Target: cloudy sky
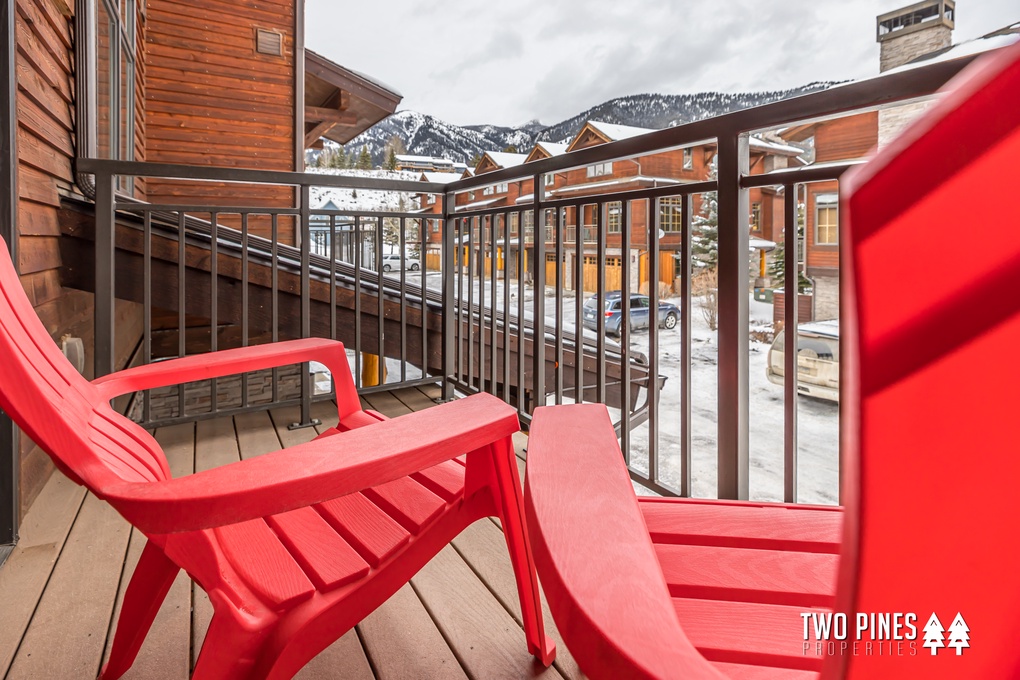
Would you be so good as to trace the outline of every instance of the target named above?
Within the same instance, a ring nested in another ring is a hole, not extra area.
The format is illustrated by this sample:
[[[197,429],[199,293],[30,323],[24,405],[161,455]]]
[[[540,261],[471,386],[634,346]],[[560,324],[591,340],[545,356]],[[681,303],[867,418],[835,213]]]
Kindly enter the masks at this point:
[[[512,0],[500,2],[457,0],[382,0],[354,2],[306,0],[306,45],[339,63],[384,81],[405,95],[400,108],[428,113],[457,124],[489,123],[514,126],[536,118],[548,126],[613,97],[647,92],[674,93],[781,89],[819,80],[857,79],[877,74],[878,47],[875,41],[875,16],[909,4],[912,0],[575,0]],[[1015,0],[958,0],[954,43],[968,40],[1020,20],[1020,4]]]

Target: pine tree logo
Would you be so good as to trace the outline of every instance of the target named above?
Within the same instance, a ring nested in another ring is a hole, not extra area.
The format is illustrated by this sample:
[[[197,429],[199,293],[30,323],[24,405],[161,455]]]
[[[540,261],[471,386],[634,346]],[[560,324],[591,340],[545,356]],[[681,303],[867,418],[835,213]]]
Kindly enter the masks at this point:
[[[969,628],[963,618],[961,613],[958,613],[949,627],[949,638],[948,647],[955,648],[957,655],[962,655],[963,648],[969,648]]]
[[[945,647],[943,639],[944,628],[934,611],[924,628],[924,640],[923,647],[931,649],[931,654],[936,656],[939,648]]]

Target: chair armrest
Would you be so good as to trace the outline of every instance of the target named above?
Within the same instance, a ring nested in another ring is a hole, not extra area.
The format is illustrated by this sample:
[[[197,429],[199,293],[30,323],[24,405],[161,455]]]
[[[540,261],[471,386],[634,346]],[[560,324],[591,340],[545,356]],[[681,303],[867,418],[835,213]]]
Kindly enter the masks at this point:
[[[210,379],[311,361],[316,361],[325,365],[331,373],[336,389],[338,406],[341,418],[361,409],[343,344],[337,341],[317,338],[309,338],[219,351],[152,363],[107,375],[93,381],[103,399],[107,401],[126,393]]]
[[[259,518],[311,505],[391,481],[486,446],[509,436],[520,429],[515,409],[491,395],[480,394],[389,420],[324,437],[298,446],[183,477],[157,482],[131,482],[108,485],[96,494],[110,502],[131,523],[146,533],[161,534],[200,530]]]
[[[524,503],[537,569],[557,627],[584,673],[592,678],[663,678],[667,677],[724,678],[691,644],[679,623],[657,556],[640,511],[606,407],[597,403],[537,408],[529,432]]]

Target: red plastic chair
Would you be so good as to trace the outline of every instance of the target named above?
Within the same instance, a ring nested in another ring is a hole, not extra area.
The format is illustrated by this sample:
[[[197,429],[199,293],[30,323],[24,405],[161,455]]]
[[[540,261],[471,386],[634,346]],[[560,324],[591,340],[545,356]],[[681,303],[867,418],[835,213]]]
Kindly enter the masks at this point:
[[[843,184],[851,240],[842,260],[850,314],[841,320],[850,380],[843,387],[845,509],[635,497],[607,412],[598,405],[559,406],[536,410],[529,442],[525,503],[538,570],[558,629],[584,672],[592,678],[808,678],[1020,678],[1020,584],[1013,545],[1020,534],[1020,429],[1015,411],[1020,370],[1020,214],[1011,200],[1020,156],[1020,44],[969,67],[928,115]],[[854,648],[856,614],[915,614],[913,638],[873,641],[866,630]],[[846,650],[835,637],[819,651],[811,614],[847,614],[849,627]],[[924,630],[933,612],[944,630]],[[926,647],[927,633],[945,647]],[[969,238],[981,245],[959,248]]]
[[[194,678],[287,678],[388,598],[467,525],[487,515],[501,518],[517,582],[528,649],[547,666],[554,658],[553,642],[544,634],[537,583],[525,531],[511,435],[519,428],[515,409],[484,393],[392,420],[361,410],[342,344],[315,338],[206,354],[130,369],[89,383],[76,372],[56,348],[26,298],[4,245],[0,245],[0,405],[69,478],[108,502],[149,538],[126,592],[104,679],[118,678],[130,667],[160,606],[179,570],[183,568],[209,595],[215,612],[195,669]],[[118,394],[313,360],[326,364],[336,380],[339,428],[301,446],[172,480],[163,452],[148,433],[111,409],[108,401]]]

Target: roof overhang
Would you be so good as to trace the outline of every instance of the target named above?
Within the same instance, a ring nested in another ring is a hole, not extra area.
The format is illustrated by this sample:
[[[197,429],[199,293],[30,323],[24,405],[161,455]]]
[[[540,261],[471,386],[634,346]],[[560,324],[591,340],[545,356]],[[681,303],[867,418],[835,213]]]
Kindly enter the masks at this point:
[[[323,138],[344,144],[393,113],[403,96],[391,88],[362,74],[346,68],[309,49],[305,49],[305,147],[310,148]]]

